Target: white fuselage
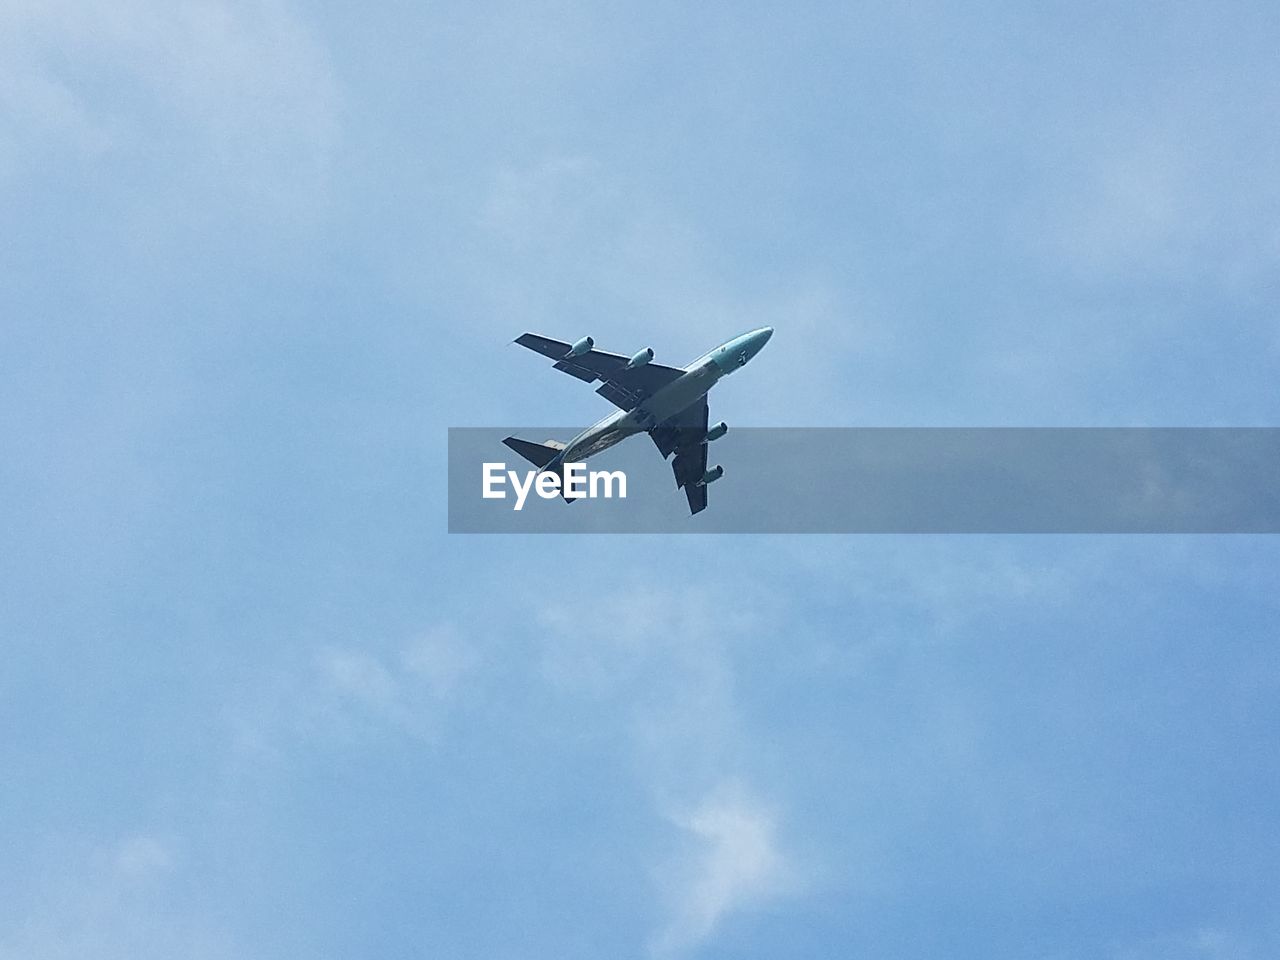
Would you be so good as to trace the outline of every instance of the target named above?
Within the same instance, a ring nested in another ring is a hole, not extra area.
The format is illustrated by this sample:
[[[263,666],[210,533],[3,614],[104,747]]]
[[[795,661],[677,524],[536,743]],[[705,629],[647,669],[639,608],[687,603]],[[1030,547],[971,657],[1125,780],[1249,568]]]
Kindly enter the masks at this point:
[[[762,328],[730,340],[683,368],[683,374],[645,399],[631,411],[618,410],[589,427],[570,440],[556,460],[560,462],[581,462],[636,433],[642,433],[683,411],[703,397],[722,378],[745,364],[761,349],[772,333],[772,328]]]
[[[658,391],[631,411],[617,410],[584,430],[568,442],[560,458],[565,462],[581,462],[636,433],[642,433],[651,426],[677,414],[704,396],[723,375],[712,360],[704,360],[697,365],[686,368],[683,375]]]

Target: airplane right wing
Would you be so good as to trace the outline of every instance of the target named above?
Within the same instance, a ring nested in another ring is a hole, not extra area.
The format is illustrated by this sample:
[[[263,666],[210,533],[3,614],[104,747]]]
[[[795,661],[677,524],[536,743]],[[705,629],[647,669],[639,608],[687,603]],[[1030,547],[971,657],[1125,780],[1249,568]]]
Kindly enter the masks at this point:
[[[692,515],[701,511],[707,507],[707,485],[702,482],[707,470],[707,436],[709,421],[709,408],[705,396],[688,408],[649,431],[652,439],[665,459],[675,453],[672,465],[677,487],[684,489]]]

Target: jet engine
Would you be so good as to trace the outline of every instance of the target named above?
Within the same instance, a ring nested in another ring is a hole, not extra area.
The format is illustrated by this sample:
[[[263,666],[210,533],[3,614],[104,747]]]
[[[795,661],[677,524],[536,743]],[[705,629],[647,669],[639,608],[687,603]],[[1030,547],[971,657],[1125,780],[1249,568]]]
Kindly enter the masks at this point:
[[[594,341],[592,337],[587,336],[573,344],[568,354],[568,358],[575,358],[583,355],[592,350],[594,346]]]
[[[722,421],[717,424],[708,430],[703,440],[705,444],[723,437],[727,433],[728,427],[726,422]]]
[[[630,370],[643,366],[651,361],[654,356],[654,350],[650,347],[635,354],[626,365],[625,369]]]
[[[717,465],[712,469],[705,472],[699,482],[698,486],[705,486],[717,480],[723,476],[724,472],[723,466]]]

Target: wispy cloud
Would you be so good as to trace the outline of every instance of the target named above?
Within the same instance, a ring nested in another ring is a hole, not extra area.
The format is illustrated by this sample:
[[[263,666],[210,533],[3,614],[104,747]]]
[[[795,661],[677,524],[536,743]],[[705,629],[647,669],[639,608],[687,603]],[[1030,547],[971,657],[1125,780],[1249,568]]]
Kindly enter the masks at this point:
[[[323,745],[339,747],[381,742],[388,736],[406,737],[428,744],[436,742],[451,708],[484,667],[482,654],[449,625],[441,623],[400,644],[325,644],[260,678],[260,684],[247,696],[228,705],[228,721],[232,736],[232,765],[282,759],[300,739],[314,747]]]
[[[1272,182],[1274,145],[1240,155],[1223,149],[1218,140],[1226,135],[1207,119],[1189,116],[1162,125],[1125,118],[1124,123],[1080,129],[1062,176],[1059,194],[1035,198],[1046,206],[1032,213],[1031,249],[1042,254],[1047,262],[1087,282],[1139,283],[1155,281],[1180,284],[1209,282],[1230,295],[1262,282],[1275,263],[1275,212],[1280,198]]]
[[[167,873],[173,869],[176,861],[174,843],[156,836],[142,834],[126,838],[120,843],[115,858],[116,869],[120,875],[132,878],[142,878]]]
[[[782,809],[762,801],[750,782],[762,780],[734,693],[735,661],[728,638],[739,644],[772,623],[772,610],[763,598],[736,597],[732,607],[719,604],[715,585],[704,581],[696,591],[633,584],[627,587],[628,604],[614,612],[606,629],[585,631],[571,608],[553,605],[544,609],[545,676],[564,693],[594,697],[625,715],[633,761],[658,815],[680,829],[679,851],[651,866],[665,917],[649,943],[655,957],[681,954],[712,936],[726,915],[785,892],[800,872],[784,853],[777,834]]]
[[[1204,925],[1179,932],[1115,946],[1109,953],[1110,960],[1254,960],[1264,955],[1251,940],[1227,928],[1214,925]]]
[[[231,935],[201,905],[188,899],[189,876],[178,853],[181,845],[176,839],[146,832],[85,844],[71,850],[47,850],[43,867],[0,914],[0,960],[67,960],[90,956],[107,960],[149,960],[176,956],[213,960],[245,956],[233,943]]]
[[[786,891],[793,878],[793,869],[780,848],[775,815],[768,807],[736,785],[730,783],[717,788],[690,811],[671,814],[669,819],[693,840],[692,848],[680,859],[663,867],[659,874],[663,897],[668,905],[668,920],[649,945],[654,957],[667,957],[687,952],[710,937],[727,916]]]
[[[149,0],[130,0],[109,4],[83,0],[16,1],[0,7],[0,103],[9,120],[0,129],[0,175],[37,171],[46,154],[72,152],[91,160],[108,156],[143,162],[159,152],[170,175],[182,174],[185,190],[216,184],[219,193],[267,204],[273,212],[305,198],[312,203],[328,176],[329,155],[339,127],[339,93],[323,45],[287,4],[249,0],[205,0],[178,4]]]
[[[356,647],[327,647],[316,653],[316,701],[312,705],[320,713],[319,722],[352,732],[372,726],[378,733],[388,728],[429,741],[436,736],[441,713],[463,680],[477,665],[477,656],[450,628],[442,627],[431,630],[387,656]]]

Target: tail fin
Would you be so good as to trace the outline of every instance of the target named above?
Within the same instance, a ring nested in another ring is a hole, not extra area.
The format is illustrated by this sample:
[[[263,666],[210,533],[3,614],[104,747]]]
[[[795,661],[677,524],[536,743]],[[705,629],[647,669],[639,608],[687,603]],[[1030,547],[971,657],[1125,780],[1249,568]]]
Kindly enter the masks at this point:
[[[512,437],[504,438],[504,444],[535,465],[541,470],[547,468],[565,448],[566,444],[553,440],[548,440],[541,444]],[[563,490],[564,478],[564,463],[557,463],[553,469],[561,478],[563,499],[572,504],[578,498],[572,498]]]
[[[539,468],[544,468],[565,448],[565,444],[552,440],[540,444],[513,437],[504,438],[503,443],[524,458]]]

